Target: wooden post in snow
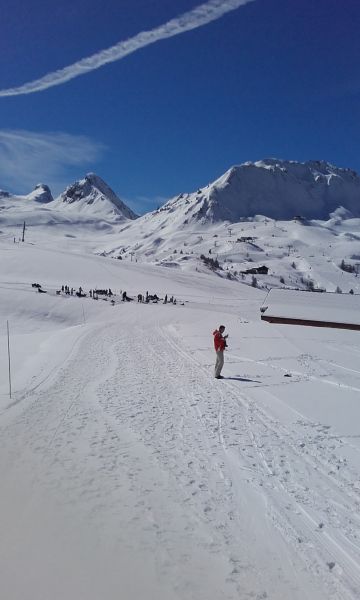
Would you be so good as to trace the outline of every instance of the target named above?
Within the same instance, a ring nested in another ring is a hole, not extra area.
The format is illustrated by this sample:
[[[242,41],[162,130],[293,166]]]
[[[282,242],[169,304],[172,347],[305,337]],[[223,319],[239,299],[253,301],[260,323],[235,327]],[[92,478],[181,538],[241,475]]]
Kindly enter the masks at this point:
[[[7,319],[7,336],[8,354],[8,363],[9,381],[9,395],[11,400],[11,391],[12,393],[11,386],[11,367],[10,350],[9,331],[9,323]]]

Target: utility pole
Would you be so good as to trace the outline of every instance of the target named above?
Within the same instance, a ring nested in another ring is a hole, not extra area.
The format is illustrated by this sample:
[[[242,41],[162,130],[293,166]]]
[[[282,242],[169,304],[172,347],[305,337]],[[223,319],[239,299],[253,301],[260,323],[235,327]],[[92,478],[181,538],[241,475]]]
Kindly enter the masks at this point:
[[[25,236],[26,224],[24,220],[23,226],[22,241],[23,243],[24,241]]]
[[[84,306],[82,302],[82,306],[83,322],[85,326],[86,323],[85,315]]]
[[[11,370],[10,351],[9,330],[9,323],[7,320],[7,337],[8,355],[8,363],[9,381],[9,396],[11,400],[11,392],[12,394],[11,385]]]

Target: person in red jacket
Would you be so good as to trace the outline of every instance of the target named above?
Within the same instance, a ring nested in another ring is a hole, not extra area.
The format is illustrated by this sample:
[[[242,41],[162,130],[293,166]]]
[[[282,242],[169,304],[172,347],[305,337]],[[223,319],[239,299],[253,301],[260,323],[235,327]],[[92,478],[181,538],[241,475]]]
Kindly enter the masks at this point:
[[[214,346],[216,354],[215,374],[215,378],[222,379],[221,371],[223,367],[224,363],[224,351],[227,345],[226,340],[228,336],[223,334],[225,330],[225,325],[220,325],[218,330],[213,331],[214,341]]]

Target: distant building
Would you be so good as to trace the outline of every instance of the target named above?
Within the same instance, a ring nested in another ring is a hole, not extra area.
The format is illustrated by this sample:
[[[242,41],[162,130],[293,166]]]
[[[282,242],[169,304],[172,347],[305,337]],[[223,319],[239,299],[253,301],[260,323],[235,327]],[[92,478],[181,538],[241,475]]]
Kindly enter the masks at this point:
[[[239,242],[255,242],[253,241],[257,238],[255,237],[247,236],[243,236],[239,238],[238,237],[236,241]]]
[[[246,274],[262,274],[267,275],[269,270],[265,265],[263,265],[259,267],[254,267],[241,272],[241,273]]]

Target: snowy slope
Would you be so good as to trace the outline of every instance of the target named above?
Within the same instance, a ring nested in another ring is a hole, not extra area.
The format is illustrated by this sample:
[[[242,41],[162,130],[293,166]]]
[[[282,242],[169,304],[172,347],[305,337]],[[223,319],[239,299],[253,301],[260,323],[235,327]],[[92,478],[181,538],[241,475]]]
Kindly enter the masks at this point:
[[[196,223],[182,225],[176,212],[168,214],[164,211],[156,214],[146,215],[120,229],[117,234],[95,248],[97,253],[125,260],[135,260],[154,263],[169,268],[177,268],[187,271],[209,271],[201,256],[218,261],[220,267],[213,272],[218,276],[232,278],[252,285],[253,276],[241,274],[250,269],[265,265],[269,270],[268,275],[256,276],[259,287],[287,287],[303,289],[322,289],[360,292],[359,281],[357,277],[360,265],[360,220],[355,218],[344,220],[339,212],[328,221],[277,221],[263,217],[248,220],[235,224],[221,223],[212,225]],[[344,271],[341,267],[343,262],[352,272]]]
[[[267,292],[204,272],[165,268],[143,262],[120,261],[88,254],[88,237],[68,238],[67,247],[46,227],[37,227],[21,245],[2,235],[0,243],[0,313],[2,317],[0,367],[0,517],[1,597],[11,600],[53,600],[106,599],[208,600],[249,598],[285,600],[356,600],[360,584],[360,522],[357,514],[360,498],[359,392],[360,386],[358,332],[269,325],[261,322],[259,310]],[[222,382],[213,380],[212,330],[223,321],[230,335]],[[115,302],[55,294],[64,283],[76,288],[112,287]],[[119,294],[124,290],[133,297],[140,292],[175,295],[178,304],[121,302]],[[6,339],[6,319],[9,323],[12,364],[12,399],[8,395]],[[40,294],[30,285],[39,280],[47,294]]]
[[[235,223],[215,221],[216,203],[199,215],[204,198],[180,197],[155,212],[134,220],[118,206],[95,175],[70,186],[70,192],[51,202],[41,201],[45,188],[20,198],[0,193],[0,476],[2,484],[0,499],[0,597],[9,600],[120,600],[238,600],[242,598],[288,600],[358,600],[360,585],[360,439],[359,435],[360,405],[359,332],[271,325],[259,319],[269,286],[311,288],[360,292],[357,274],[360,257],[360,219],[341,208],[324,219],[277,220],[267,217],[251,217]],[[229,335],[222,381],[213,380],[212,331],[223,322]],[[268,162],[248,167],[253,172],[279,178],[278,167]],[[12,392],[9,398],[6,321],[10,329]],[[349,302],[339,292],[335,302],[340,320],[345,306],[358,303],[358,296]],[[159,295],[159,303],[137,303],[138,293]],[[267,264],[268,275],[242,274],[242,270]],[[90,298],[89,290],[110,288],[115,296]],[[64,294],[63,286],[85,291],[86,297]],[[328,166],[318,165],[318,172],[332,185]],[[212,271],[201,256],[218,260],[219,266]],[[226,193],[231,183],[226,175],[217,187]],[[315,294],[308,292],[304,304],[312,307]],[[177,303],[163,303],[164,295],[176,297]],[[17,242],[26,220],[25,242]],[[134,301],[121,302],[124,290]],[[46,294],[31,286],[39,282]],[[347,181],[351,172],[337,175]],[[317,305],[325,294],[316,294]],[[293,163],[288,168],[297,177]]]

